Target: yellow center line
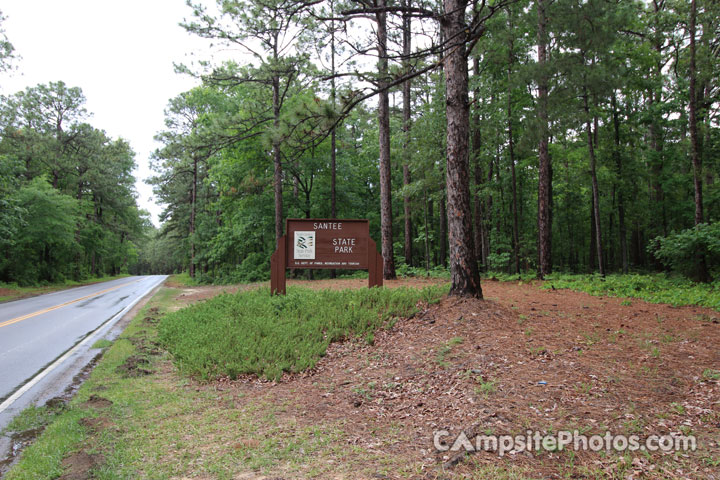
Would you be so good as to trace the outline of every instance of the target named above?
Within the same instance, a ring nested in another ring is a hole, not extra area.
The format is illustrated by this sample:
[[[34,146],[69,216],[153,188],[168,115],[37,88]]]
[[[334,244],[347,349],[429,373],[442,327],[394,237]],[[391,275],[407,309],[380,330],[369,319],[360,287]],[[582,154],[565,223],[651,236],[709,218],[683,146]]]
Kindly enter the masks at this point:
[[[70,301],[51,307],[5,321],[0,324],[0,328],[14,324],[22,321],[66,306],[80,301],[88,299],[133,283],[139,282],[141,280],[134,280],[136,281],[127,282],[101,291]]]

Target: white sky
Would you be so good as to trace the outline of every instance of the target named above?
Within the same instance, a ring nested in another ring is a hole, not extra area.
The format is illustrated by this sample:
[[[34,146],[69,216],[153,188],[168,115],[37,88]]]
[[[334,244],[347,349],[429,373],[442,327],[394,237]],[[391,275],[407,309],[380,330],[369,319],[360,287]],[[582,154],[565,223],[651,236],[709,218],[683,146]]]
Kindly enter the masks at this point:
[[[149,170],[149,155],[158,146],[153,139],[153,135],[164,128],[164,109],[169,99],[197,84],[194,79],[174,73],[173,62],[189,62],[193,53],[200,58],[210,58],[206,41],[186,33],[177,23],[192,15],[183,0],[126,0],[122,1],[84,0],[3,0],[0,9],[7,18],[3,26],[20,59],[14,73],[0,75],[0,93],[8,95],[37,84],[63,80],[68,86],[80,86],[87,99],[86,109],[93,115],[88,121],[95,127],[104,130],[113,138],[122,137],[128,140],[136,154],[137,169],[135,173],[139,207],[149,210],[156,225],[161,208],[152,202],[152,189],[142,181],[153,173]]]

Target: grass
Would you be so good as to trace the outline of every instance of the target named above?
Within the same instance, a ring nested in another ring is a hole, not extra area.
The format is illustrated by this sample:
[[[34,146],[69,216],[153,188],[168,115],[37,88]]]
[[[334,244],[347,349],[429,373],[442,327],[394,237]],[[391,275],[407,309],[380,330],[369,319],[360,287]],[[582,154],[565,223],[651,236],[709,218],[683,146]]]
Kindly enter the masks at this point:
[[[308,425],[290,414],[296,406],[289,400],[278,401],[264,397],[251,397],[202,385],[174,372],[171,354],[162,351],[148,352],[158,339],[158,320],[174,308],[180,289],[162,288],[136,316],[121,336],[108,346],[93,372],[66,408],[53,412],[44,407],[27,409],[13,423],[13,429],[24,430],[49,424],[37,440],[24,451],[19,462],[4,478],[11,480],[51,480],[63,474],[62,460],[78,451],[103,454],[104,461],[91,472],[92,479],[109,480],[136,478],[204,478],[223,479],[244,478],[251,471],[260,476],[281,472],[287,478],[327,478],[339,472],[367,472],[366,478],[379,471],[396,472],[409,477],[409,467],[391,454],[352,444],[344,431],[344,420],[330,420]],[[355,298],[345,292],[336,292],[341,298],[361,304],[370,303],[377,317],[374,326],[383,326],[390,315],[412,312],[418,299],[423,297],[436,298],[442,291],[363,291]],[[121,368],[131,358],[147,355],[150,369],[156,373],[136,377],[124,375]],[[278,317],[283,300],[264,293],[264,302],[271,305]],[[329,298],[309,291],[298,291],[294,294],[309,301]],[[89,420],[103,420],[105,427],[97,431],[85,426]],[[94,407],[87,401],[99,397],[109,400],[108,405]],[[372,382],[361,386],[365,395],[371,395],[376,387]],[[229,305],[230,298],[222,298],[213,308]],[[237,302],[247,300],[248,296],[238,295]]]
[[[275,380],[285,372],[298,372],[313,367],[324,354],[330,343],[356,336],[365,338],[370,344],[373,332],[391,323],[393,318],[409,316],[416,312],[418,301],[434,302],[446,293],[446,287],[433,286],[420,290],[403,288],[393,289],[363,289],[336,291],[289,287],[286,296],[269,296],[266,288],[246,291],[231,295],[225,294],[168,315],[160,323],[159,331],[162,344],[170,352],[181,371],[204,380],[227,376],[234,378],[242,374],[254,374]]]
[[[663,273],[649,274],[611,274],[604,277],[597,275],[554,273],[546,276],[540,288],[549,289],[567,289],[584,292],[596,296],[604,296],[641,299],[651,303],[666,303],[675,306],[684,306],[689,305],[707,307],[720,311],[720,281],[707,284],[695,283],[690,280],[680,276],[670,276]],[[537,280],[537,274],[531,271],[526,273],[516,274],[510,274],[499,272],[487,272],[482,277],[505,282],[516,282],[527,283]],[[632,302],[625,299],[620,305],[631,306]]]
[[[486,381],[479,377],[478,382],[479,386],[475,388],[475,392],[484,396],[488,396],[496,391],[496,382],[491,380]]]
[[[79,421],[83,416],[83,411],[72,409],[60,415],[49,424],[39,439],[24,451],[20,461],[4,478],[8,480],[38,480],[53,479],[59,477],[64,472],[61,463],[63,458],[73,450],[85,437],[85,432]]]
[[[191,277],[188,272],[182,272],[182,273],[170,275],[166,283],[175,287],[186,287],[197,286],[201,284]]]
[[[525,272],[518,274],[510,274],[503,272],[493,271],[482,273],[483,278],[505,282],[519,282],[528,283],[537,280],[537,273],[533,271]]]
[[[554,274],[547,277],[542,288],[549,289],[567,289],[584,292],[597,296],[603,296],[637,298],[652,303],[666,303],[675,306],[693,305],[707,307],[720,311],[720,283],[706,284],[695,283],[682,277],[673,277],[662,274],[630,274],[626,275],[614,274],[608,275],[604,278],[598,275],[580,275]],[[624,300],[622,305],[630,305],[630,301]]]
[[[17,418],[15,428],[24,430],[50,423],[36,443],[25,450],[19,462],[6,478],[11,479],[51,480],[63,474],[62,459],[78,451],[103,454],[105,461],[92,472],[92,477],[100,480],[192,478],[232,479],[237,478],[380,478],[384,475],[401,478],[413,478],[424,472],[416,465],[407,465],[407,458],[390,453],[399,440],[397,424],[385,425],[369,420],[368,427],[382,444],[381,448],[355,443],[356,438],[344,418],[304,418],[293,397],[273,396],[273,386],[264,389],[227,387],[224,382],[206,385],[178,373],[173,366],[174,357],[162,350],[151,354],[142,350],[157,344],[159,326],[183,312],[167,313],[175,308],[180,290],[163,288],[137,315],[123,334],[106,348],[96,368],[67,408],[54,412],[41,408],[30,409]],[[358,297],[343,297],[354,308],[364,302],[370,303],[374,328],[382,328],[393,322],[389,307],[411,313],[416,308],[410,299],[434,300],[441,290],[407,292],[387,297],[363,288]],[[462,473],[447,472],[448,478],[525,480],[545,477],[540,473],[548,457],[537,457],[537,463],[525,468],[515,464],[487,465],[486,457],[470,456]],[[191,307],[187,311],[211,304],[210,312],[223,312],[229,306],[236,309],[253,308],[252,291],[247,294],[228,295]],[[314,325],[315,320],[294,319],[291,307],[265,293],[258,301],[271,305],[275,323],[284,317],[288,324]],[[219,325],[231,328],[225,336],[234,336],[242,324],[243,312],[225,319],[208,316],[200,326],[192,327],[209,334]],[[332,298],[324,306],[317,302],[329,298],[298,288],[298,302],[309,302],[314,315],[324,317],[336,313]],[[136,377],[124,376],[119,368],[131,357],[147,356],[152,374]],[[354,393],[372,401],[379,401],[378,391],[391,389],[395,383],[364,382],[352,388]],[[486,398],[505,394],[501,383],[478,376],[475,393]],[[458,354],[470,338],[453,337],[435,347],[446,347]],[[91,407],[86,403],[94,394],[113,402],[103,407]],[[575,458],[568,455],[567,478],[587,467],[575,465]],[[603,470],[588,467],[583,478],[608,478]],[[105,427],[97,431],[85,426],[83,419],[103,420]],[[683,406],[674,404],[667,409],[667,416],[681,415]],[[708,466],[716,465],[717,455],[704,459]],[[708,369],[704,376],[713,380],[719,372]],[[350,336],[364,337],[359,329],[348,329]],[[325,335],[331,334],[331,326],[326,325]],[[250,343],[255,337],[240,337]],[[341,310],[339,316],[354,315]]]
[[[111,346],[113,342],[109,340],[105,339],[100,339],[95,342],[92,346],[93,349],[102,349],[107,348]]]
[[[129,276],[129,274],[123,274],[115,276],[106,276],[83,280],[81,281],[67,280],[61,283],[33,286],[19,286],[15,283],[6,283],[0,282],[0,291],[2,291],[2,295],[0,295],[0,303],[21,299],[53,292],[75,287],[99,283]]]
[[[117,367],[123,363],[135,350],[132,343],[127,339],[139,334],[141,319],[145,317],[150,306],[161,304],[169,305],[173,291],[169,289],[162,289],[147,306],[142,309],[118,340],[112,342],[88,380],[80,388],[76,396],[68,405],[60,408],[30,406],[13,419],[5,431],[21,432],[46,427],[35,442],[24,450],[20,460],[5,476],[5,480],[52,480],[63,474],[62,459],[81,448],[88,437],[88,430],[79,422],[84,418],[96,417],[98,412],[93,409],[85,407],[82,402],[86,401],[96,390],[104,389],[102,396],[116,400],[124,396],[134,396],[138,402],[141,398],[150,399],[131,385],[141,379],[123,380],[117,372]],[[131,415],[133,410],[126,410],[125,414]],[[117,477],[99,477],[103,478],[119,478]]]
[[[438,348],[436,352],[435,360],[437,364],[443,368],[447,368],[450,364],[446,361],[446,357],[452,352],[454,346],[462,344],[465,340],[461,337],[453,337],[447,342]]]
[[[63,408],[54,408],[47,406],[38,407],[36,406],[30,406],[15,417],[12,420],[2,432],[4,434],[12,432],[25,432],[31,430],[36,430],[47,426],[56,417],[63,412]]]

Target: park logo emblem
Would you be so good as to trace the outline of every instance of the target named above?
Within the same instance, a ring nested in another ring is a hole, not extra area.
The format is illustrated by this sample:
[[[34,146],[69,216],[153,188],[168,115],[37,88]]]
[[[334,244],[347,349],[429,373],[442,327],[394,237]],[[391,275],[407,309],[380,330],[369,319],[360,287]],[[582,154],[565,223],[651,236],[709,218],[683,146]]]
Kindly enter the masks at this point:
[[[315,231],[294,231],[294,259],[307,259],[311,260],[315,259]]]

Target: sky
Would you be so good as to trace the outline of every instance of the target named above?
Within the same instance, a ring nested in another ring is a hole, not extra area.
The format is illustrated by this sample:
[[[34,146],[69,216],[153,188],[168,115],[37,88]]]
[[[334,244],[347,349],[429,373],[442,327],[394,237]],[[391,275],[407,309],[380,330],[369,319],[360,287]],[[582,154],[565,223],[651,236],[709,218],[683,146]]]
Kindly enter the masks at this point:
[[[177,24],[192,15],[184,0],[126,0],[122,1],[82,0],[3,0],[0,9],[6,18],[3,27],[20,60],[15,62],[15,72],[0,75],[0,93],[8,95],[37,84],[63,80],[70,87],[81,87],[87,100],[86,108],[92,115],[88,122],[114,138],[121,137],[129,141],[136,154],[136,185],[139,207],[150,211],[153,222],[157,225],[161,207],[152,201],[152,188],[142,180],[152,175],[149,165],[149,155],[159,146],[152,137],[164,128],[164,110],[169,99],[197,84],[196,80],[174,72],[173,63],[189,62],[194,58],[209,58],[209,47],[205,40],[189,34]]]

